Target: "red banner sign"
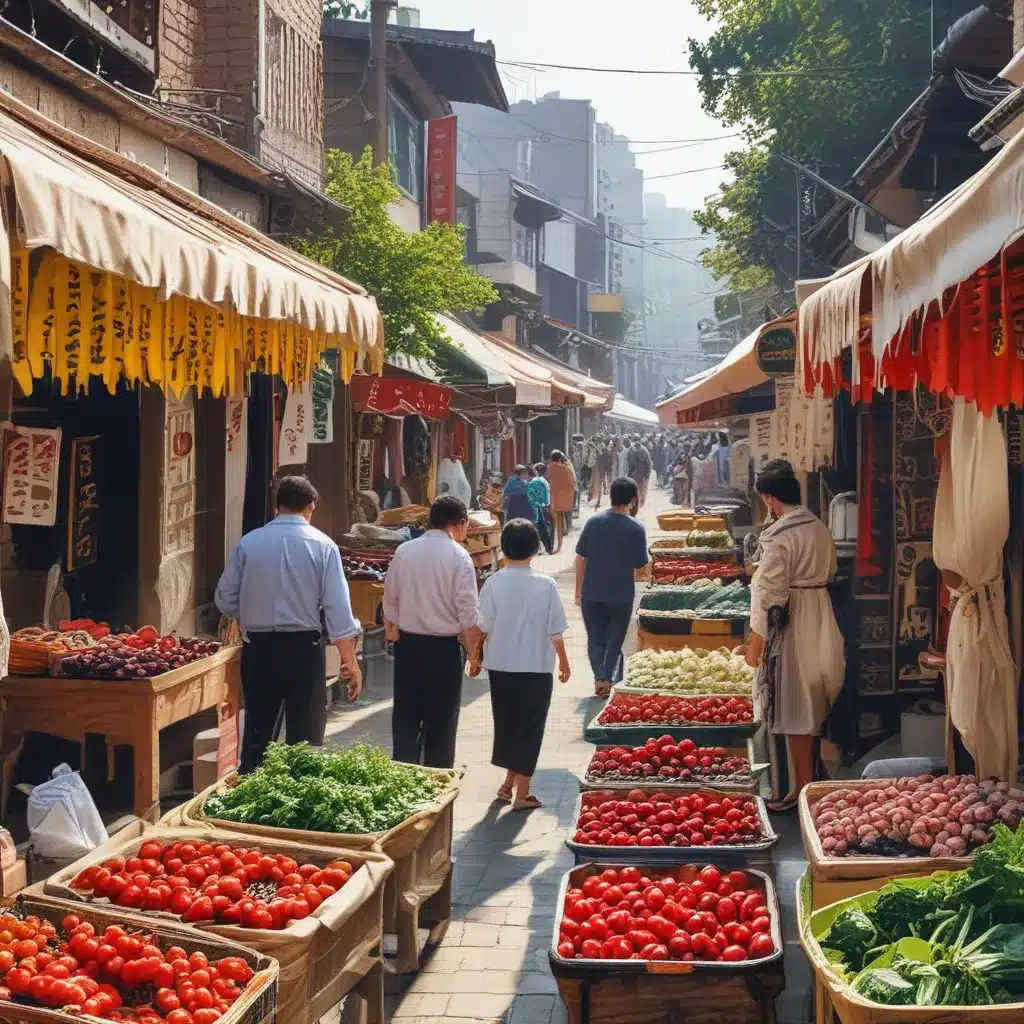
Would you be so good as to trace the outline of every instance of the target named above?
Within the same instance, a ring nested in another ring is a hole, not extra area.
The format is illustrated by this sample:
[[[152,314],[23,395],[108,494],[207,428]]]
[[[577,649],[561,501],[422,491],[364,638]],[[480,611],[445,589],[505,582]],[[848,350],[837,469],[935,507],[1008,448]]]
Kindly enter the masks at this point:
[[[437,221],[455,224],[456,218],[457,117],[453,115],[448,117],[429,121],[427,128],[427,219],[429,223]]]
[[[415,414],[434,419],[444,419],[450,411],[454,390],[436,384],[407,378],[388,378],[366,375],[355,375],[351,381],[353,404],[357,411],[393,415]]]

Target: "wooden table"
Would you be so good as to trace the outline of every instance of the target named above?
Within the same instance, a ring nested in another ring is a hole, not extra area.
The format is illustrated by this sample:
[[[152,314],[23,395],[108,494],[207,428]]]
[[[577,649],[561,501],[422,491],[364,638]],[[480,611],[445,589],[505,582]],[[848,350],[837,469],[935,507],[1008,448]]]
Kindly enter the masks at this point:
[[[205,710],[223,705],[221,718],[236,718],[241,707],[240,644],[222,648],[216,654],[155,677],[130,681],[10,676],[0,680],[0,749],[11,750],[26,732],[42,732],[78,742],[84,748],[86,734],[100,734],[105,737],[109,780],[114,776],[114,746],[128,743],[134,748],[134,814],[155,821],[159,815],[159,730]],[[3,794],[3,813],[6,813],[6,785]]]

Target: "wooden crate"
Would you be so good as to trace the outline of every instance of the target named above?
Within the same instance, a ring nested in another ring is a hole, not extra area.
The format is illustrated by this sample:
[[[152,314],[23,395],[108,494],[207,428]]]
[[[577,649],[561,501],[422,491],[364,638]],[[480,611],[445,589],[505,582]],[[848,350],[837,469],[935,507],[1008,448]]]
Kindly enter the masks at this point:
[[[394,867],[390,858],[373,850],[353,851],[269,839],[258,844],[263,853],[284,854],[301,863],[310,862],[322,867],[336,859],[348,860],[357,869],[347,885],[323,903],[308,917],[281,930],[261,930],[209,922],[185,925],[177,915],[159,912],[124,911],[124,915],[149,928],[161,923],[172,923],[202,935],[216,935],[276,959],[280,966],[278,1008],[281,1018],[300,1024],[313,1024],[353,989],[363,994],[382,984],[381,962],[384,886]],[[106,900],[94,901],[69,886],[80,870],[114,856],[132,857],[146,840],[157,840],[166,844],[184,840],[245,846],[252,840],[238,833],[212,829],[147,828],[139,821],[118,835],[116,844],[105,844],[102,856],[91,853],[29,891],[34,897],[114,910]],[[367,1024],[378,1024],[380,1018],[370,1017]]]
[[[713,650],[724,646],[731,649],[741,643],[743,638],[725,634],[693,633],[686,635],[653,634],[638,628],[637,635],[637,650],[679,650],[685,648],[692,648],[706,650]]]
[[[356,580],[349,583],[350,598],[354,617],[359,620],[364,629],[371,628],[377,623],[378,613],[383,603],[384,591],[384,584],[368,580]]]

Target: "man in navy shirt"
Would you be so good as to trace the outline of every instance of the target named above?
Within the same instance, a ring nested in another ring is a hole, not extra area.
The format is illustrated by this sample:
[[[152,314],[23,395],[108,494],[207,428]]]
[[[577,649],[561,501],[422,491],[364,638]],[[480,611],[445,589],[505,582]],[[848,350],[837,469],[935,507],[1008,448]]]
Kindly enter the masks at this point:
[[[612,482],[610,492],[611,508],[590,518],[585,524],[576,548],[576,602],[581,608],[588,639],[588,652],[595,680],[595,691],[598,696],[608,697],[612,683],[621,679],[619,663],[633,608],[636,578],[641,578],[648,561],[646,529],[635,518],[639,502],[639,491],[635,481],[627,477],[619,477]]]

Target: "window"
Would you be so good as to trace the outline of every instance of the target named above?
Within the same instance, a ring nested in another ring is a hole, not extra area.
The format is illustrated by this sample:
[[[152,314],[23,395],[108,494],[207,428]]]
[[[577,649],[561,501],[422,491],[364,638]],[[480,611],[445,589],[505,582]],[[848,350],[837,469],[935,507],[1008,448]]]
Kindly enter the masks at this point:
[[[389,158],[395,170],[397,184],[417,202],[422,201],[423,151],[423,124],[411,114],[401,102],[389,93],[388,100],[388,138]]]
[[[537,229],[515,222],[515,259],[530,268],[536,268],[538,252],[538,233]]]

